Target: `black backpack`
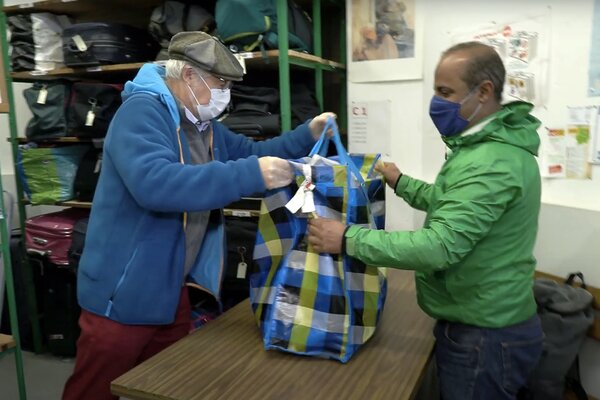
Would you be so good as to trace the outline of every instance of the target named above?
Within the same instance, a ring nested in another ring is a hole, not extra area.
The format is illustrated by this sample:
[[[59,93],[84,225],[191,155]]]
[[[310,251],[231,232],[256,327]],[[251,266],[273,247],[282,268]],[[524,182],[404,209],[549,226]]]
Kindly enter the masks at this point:
[[[528,388],[520,399],[548,400],[564,400],[564,392],[568,389],[574,392],[579,400],[588,399],[579,379],[578,362],[577,355],[585,339],[588,330],[593,323],[594,318],[593,309],[593,296],[586,289],[582,273],[578,272],[569,275],[565,283],[561,284],[549,279],[536,279],[534,283],[534,293],[545,337],[542,356],[533,374]],[[575,277],[579,277],[582,283],[580,288],[573,286]]]
[[[114,115],[122,102],[121,97],[121,92],[124,86],[120,84],[113,84],[82,82],[73,83],[68,120],[68,124],[69,132],[75,136],[86,138],[101,138],[106,136],[109,125]]]

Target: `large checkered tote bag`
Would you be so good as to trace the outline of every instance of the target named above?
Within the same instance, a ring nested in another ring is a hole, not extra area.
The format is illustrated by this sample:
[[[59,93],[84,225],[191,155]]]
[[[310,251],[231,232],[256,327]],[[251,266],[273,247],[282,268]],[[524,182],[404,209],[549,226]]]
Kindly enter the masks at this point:
[[[253,254],[258,268],[250,277],[251,294],[250,298],[256,321],[261,331],[265,349],[276,349],[297,354],[330,358],[345,362],[373,335],[383,310],[387,287],[385,269],[370,266],[348,256],[317,254],[307,240],[307,222],[309,218],[330,218],[375,229],[384,228],[385,190],[383,178],[374,171],[378,155],[348,155],[341,142],[335,123],[332,118],[327,124],[323,134],[308,157],[291,163],[297,168],[297,182],[285,188],[269,191],[262,202],[256,246]],[[330,128],[334,130],[333,140],[338,153],[337,157],[324,158],[322,154],[328,149],[329,140],[324,133]]]

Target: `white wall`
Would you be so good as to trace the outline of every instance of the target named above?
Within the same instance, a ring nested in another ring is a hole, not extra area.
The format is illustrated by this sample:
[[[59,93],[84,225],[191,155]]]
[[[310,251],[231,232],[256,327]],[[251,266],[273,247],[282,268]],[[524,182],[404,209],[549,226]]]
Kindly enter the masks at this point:
[[[397,163],[403,172],[432,182],[444,160],[444,147],[428,115],[429,100],[432,95],[433,73],[441,52],[453,44],[451,33],[488,24],[493,21],[499,24],[550,14],[549,39],[551,45],[547,107],[535,109],[535,115],[542,120],[544,126],[564,126],[566,122],[566,105],[600,104],[600,97],[587,98],[588,61],[591,42],[591,20],[594,0],[572,0],[567,2],[558,0],[507,0],[500,2],[468,0],[421,0],[424,20],[423,79],[416,81],[404,81],[373,84],[348,83],[349,101],[392,100],[391,137],[391,160]],[[600,288],[600,248],[597,244],[600,231],[600,167],[595,166],[592,181],[558,180],[544,181],[539,233],[535,253],[538,260],[538,269],[558,275],[564,275],[575,270],[583,271],[589,284]],[[588,339],[582,354],[582,374],[585,387],[591,395],[600,399],[600,343]],[[401,202],[394,199],[388,202],[387,215],[388,229],[416,229],[422,224],[423,214],[411,210]],[[345,2],[349,8],[351,1]]]

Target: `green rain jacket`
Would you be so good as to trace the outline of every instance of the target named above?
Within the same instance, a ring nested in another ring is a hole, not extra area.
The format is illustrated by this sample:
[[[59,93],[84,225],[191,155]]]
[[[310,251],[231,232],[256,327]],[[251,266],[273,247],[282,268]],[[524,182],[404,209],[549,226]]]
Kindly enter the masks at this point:
[[[345,250],[348,255],[359,259],[368,264],[416,271],[417,296],[419,304],[426,313],[435,318],[483,327],[498,328],[522,322],[535,314],[536,306],[532,291],[533,277],[536,262],[532,253],[536,238],[540,205],[541,185],[538,165],[535,159],[539,145],[539,137],[536,131],[540,124],[539,120],[529,114],[533,106],[523,102],[511,102],[490,116],[481,130],[471,134],[445,138],[445,142],[452,151],[432,185],[403,175],[397,184],[396,193],[414,208],[427,212],[424,228],[418,230],[389,232],[365,229],[357,226],[350,227],[345,234]]]

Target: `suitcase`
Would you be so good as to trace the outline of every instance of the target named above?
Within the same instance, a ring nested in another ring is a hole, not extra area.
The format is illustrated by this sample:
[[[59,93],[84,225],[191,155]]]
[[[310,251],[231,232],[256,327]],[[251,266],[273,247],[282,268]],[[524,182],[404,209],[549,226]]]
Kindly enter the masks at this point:
[[[23,350],[30,351],[34,351],[33,332],[31,322],[32,315],[28,301],[28,287],[25,276],[24,254],[22,244],[22,238],[20,235],[11,237],[10,244],[10,253],[11,255],[13,280],[15,295],[18,323],[21,346]],[[8,334],[12,333],[11,329],[9,312],[6,293],[5,292],[1,300],[5,303],[2,309],[2,315],[0,319],[0,333]],[[38,300],[38,307],[42,304]],[[33,279],[37,279],[34,274]]]
[[[64,61],[67,66],[87,66],[141,62],[155,59],[160,47],[147,31],[127,25],[111,23],[89,22],[71,25],[63,30],[63,49]]]
[[[25,221],[25,228],[26,246],[27,252],[44,256],[51,262],[56,265],[65,266],[69,265],[68,252],[72,242],[73,227],[78,220],[89,216],[89,211],[87,210],[72,208],[53,213],[45,214],[30,218]]]
[[[35,255],[30,258],[34,274],[40,278],[36,280],[36,295],[40,304],[38,308],[42,315],[41,324],[41,329],[44,341],[51,354],[61,357],[73,357],[76,353],[76,343],[80,333],[78,322],[80,308],[77,301],[76,288],[76,270],[69,266],[60,266],[52,263],[46,258]]]

